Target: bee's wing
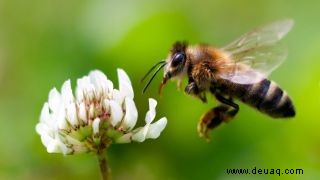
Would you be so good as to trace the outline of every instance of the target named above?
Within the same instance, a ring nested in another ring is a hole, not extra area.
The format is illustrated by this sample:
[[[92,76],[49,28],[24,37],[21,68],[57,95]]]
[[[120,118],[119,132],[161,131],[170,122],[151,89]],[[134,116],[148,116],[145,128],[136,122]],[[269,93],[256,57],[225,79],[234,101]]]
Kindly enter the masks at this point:
[[[278,21],[256,29],[251,32],[245,34],[238,39],[226,46],[222,49],[230,55],[230,62],[224,64],[222,68],[225,68],[220,75],[223,79],[231,80],[233,82],[240,84],[250,84],[258,82],[266,77],[284,61],[287,56],[287,51],[284,47],[279,45],[278,42],[289,32],[293,25],[293,20],[285,20],[281,21]]]

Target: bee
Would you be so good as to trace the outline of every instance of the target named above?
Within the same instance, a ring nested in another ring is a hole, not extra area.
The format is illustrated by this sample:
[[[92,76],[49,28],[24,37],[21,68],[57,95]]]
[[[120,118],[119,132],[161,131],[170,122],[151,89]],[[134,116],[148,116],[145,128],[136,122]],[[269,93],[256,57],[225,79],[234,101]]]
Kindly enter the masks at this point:
[[[161,61],[154,65],[143,78],[142,81],[157,67],[157,69],[144,88],[144,93],[158,72],[164,67],[164,75],[159,90],[159,94],[169,79],[174,79],[178,80],[178,87],[181,87],[181,80],[186,77],[188,78],[188,83],[185,88],[185,93],[199,98],[203,103],[207,102],[206,93],[211,93],[221,104],[211,109],[202,116],[198,125],[199,136],[209,139],[208,132],[217,127],[223,122],[228,122],[235,117],[239,110],[239,105],[234,102],[234,99],[239,100],[274,118],[289,118],[295,116],[295,109],[292,101],[286,92],[282,89],[273,81],[267,79],[268,75],[280,65],[287,58],[287,51],[285,47],[280,45],[279,41],[290,31],[293,25],[293,20],[289,19],[274,22],[256,29],[243,35],[239,38],[222,48],[218,48],[203,44],[191,46],[184,42],[176,42],[173,46],[166,60]]]

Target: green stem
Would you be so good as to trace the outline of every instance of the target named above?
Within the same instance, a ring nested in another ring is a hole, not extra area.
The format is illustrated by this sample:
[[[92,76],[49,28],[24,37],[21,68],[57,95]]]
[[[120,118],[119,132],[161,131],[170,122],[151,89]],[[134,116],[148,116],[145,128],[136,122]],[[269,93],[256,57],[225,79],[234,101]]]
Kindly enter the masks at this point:
[[[108,165],[106,151],[101,151],[97,153],[98,158],[99,162],[100,171],[102,180],[107,180],[111,179],[110,172],[111,171],[109,166]]]

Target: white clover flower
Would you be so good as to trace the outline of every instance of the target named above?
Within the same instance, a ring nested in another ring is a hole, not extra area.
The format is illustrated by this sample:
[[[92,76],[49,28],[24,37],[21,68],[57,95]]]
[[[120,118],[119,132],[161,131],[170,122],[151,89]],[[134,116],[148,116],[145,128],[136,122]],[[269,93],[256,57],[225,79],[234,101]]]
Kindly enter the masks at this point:
[[[138,115],[137,109],[133,100],[134,94],[130,80],[126,73],[122,69],[118,69],[119,89],[114,89],[113,84],[101,71],[97,70],[90,72],[88,76],[85,76],[77,80],[77,85],[74,97],[71,87],[70,80],[65,81],[61,89],[61,94],[55,87],[50,91],[48,101],[44,105],[41,112],[40,121],[36,126],[36,131],[41,137],[42,142],[49,153],[58,153],[69,154],[87,152],[96,152],[107,147],[111,144],[116,143],[128,143],[134,141],[142,142],[146,139],[153,139],[157,138],[166,126],[167,119],[164,117],[154,123],[150,123],[154,120],[156,114],[155,110],[157,103],[154,99],[149,98],[149,110],[145,116],[146,125],[137,129],[133,129],[137,121]]]

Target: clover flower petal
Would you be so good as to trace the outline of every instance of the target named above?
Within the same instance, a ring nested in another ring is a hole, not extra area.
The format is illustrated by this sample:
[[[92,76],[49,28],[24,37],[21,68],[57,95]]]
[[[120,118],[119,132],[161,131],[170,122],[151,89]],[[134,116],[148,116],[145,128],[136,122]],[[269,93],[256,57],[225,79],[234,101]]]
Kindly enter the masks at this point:
[[[145,122],[146,120],[146,125],[134,134],[132,138],[135,141],[142,142],[146,139],[154,139],[158,137],[165,127],[167,123],[167,119],[165,117],[152,124],[150,123],[154,120],[156,112],[155,110],[157,103],[155,99],[150,98],[149,101],[149,110],[146,115]]]

